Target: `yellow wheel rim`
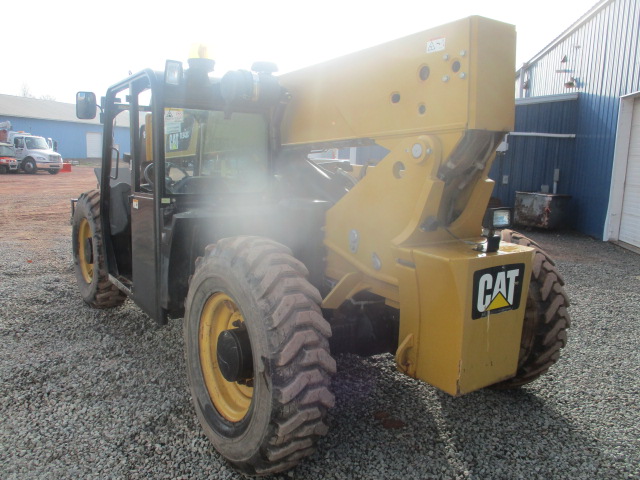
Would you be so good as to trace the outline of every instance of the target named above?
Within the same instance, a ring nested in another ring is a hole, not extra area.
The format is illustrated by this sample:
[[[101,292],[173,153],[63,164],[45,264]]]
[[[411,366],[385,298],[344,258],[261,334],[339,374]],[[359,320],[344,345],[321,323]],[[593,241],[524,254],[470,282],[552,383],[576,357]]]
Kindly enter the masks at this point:
[[[210,296],[206,302],[200,317],[199,340],[199,351],[201,367],[206,387],[213,403],[218,412],[226,419],[232,422],[238,422],[245,417],[250,407],[254,388],[234,382],[230,382],[225,379],[220,370],[217,359],[217,341],[221,332],[234,328],[244,320],[234,301],[226,294],[218,292]]]
[[[86,283],[92,283],[94,272],[94,267],[93,262],[88,262],[87,252],[84,250],[88,240],[92,238],[91,228],[86,218],[82,218],[78,231],[78,248],[79,266],[83,277]]]

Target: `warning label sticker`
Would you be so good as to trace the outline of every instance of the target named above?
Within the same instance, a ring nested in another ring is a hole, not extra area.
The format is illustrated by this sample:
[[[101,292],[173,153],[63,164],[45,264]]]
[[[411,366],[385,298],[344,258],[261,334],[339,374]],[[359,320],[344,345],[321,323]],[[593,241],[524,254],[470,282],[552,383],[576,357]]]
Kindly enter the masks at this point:
[[[524,272],[524,263],[499,266],[481,270],[475,272],[473,280],[474,289],[473,294],[472,317],[474,319],[485,317],[490,313],[500,313],[505,311],[519,308]]]
[[[427,42],[426,53],[432,53],[444,50],[446,44],[446,40],[445,36],[440,38],[432,39]]]

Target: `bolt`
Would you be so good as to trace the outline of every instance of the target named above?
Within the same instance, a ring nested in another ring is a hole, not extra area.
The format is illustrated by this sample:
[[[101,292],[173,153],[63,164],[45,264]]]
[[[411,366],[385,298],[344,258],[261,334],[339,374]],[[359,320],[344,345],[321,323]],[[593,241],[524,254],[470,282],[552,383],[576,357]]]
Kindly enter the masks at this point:
[[[422,145],[421,145],[418,143],[417,143],[413,145],[412,150],[412,154],[415,159],[417,159],[421,157],[422,155]]]

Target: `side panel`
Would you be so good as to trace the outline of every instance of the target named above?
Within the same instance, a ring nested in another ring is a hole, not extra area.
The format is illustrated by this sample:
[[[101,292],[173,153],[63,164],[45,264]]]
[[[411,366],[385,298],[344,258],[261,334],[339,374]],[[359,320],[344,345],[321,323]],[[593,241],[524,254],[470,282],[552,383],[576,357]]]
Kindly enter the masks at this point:
[[[131,207],[132,231],[132,256],[133,298],[136,304],[142,308],[151,318],[156,318],[157,299],[156,280],[156,272],[154,252],[154,211],[153,196],[149,194],[137,193],[133,195]]]

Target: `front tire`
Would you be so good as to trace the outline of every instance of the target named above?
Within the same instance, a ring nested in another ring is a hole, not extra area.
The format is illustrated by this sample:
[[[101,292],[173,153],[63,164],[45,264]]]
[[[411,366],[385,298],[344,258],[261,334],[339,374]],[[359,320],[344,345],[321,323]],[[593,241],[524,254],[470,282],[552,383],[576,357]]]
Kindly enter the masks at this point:
[[[93,308],[107,308],[119,306],[125,301],[126,295],[120,291],[109,281],[102,246],[103,239],[100,218],[100,192],[95,189],[81,195],[78,200],[74,212],[72,226],[72,249],[75,273],[82,299]]]
[[[29,158],[24,161],[23,166],[23,170],[28,174],[34,174],[37,172],[37,168],[36,164],[34,160],[30,158]]]
[[[329,389],[330,377],[336,370],[336,364],[329,352],[330,326],[322,316],[318,305],[321,300],[319,293],[305,278],[308,272],[305,266],[292,256],[288,248],[271,240],[259,237],[235,237],[221,240],[214,246],[207,247],[205,258],[198,259],[196,270],[190,282],[184,321],[185,355],[192,398],[199,421],[215,448],[240,471],[249,475],[263,475],[282,471],[294,466],[303,458],[313,453],[316,441],[328,431],[324,420],[328,409],[334,405],[334,397]],[[244,351],[253,362],[244,378],[235,381],[226,379],[218,361],[218,339],[223,331],[243,332],[250,344]]]
[[[551,258],[541,248],[537,243],[519,233],[509,230],[504,230],[500,233],[502,241],[530,247],[535,250],[530,285],[526,302],[526,306],[517,372],[514,377],[494,385],[497,389],[511,389],[530,383],[546,373],[553,364],[557,362],[560,356],[560,350],[566,346],[567,338],[566,330],[571,325],[568,311],[569,299],[563,287],[564,281]]]
[[[60,170],[58,169],[49,169],[48,171],[51,175],[55,175],[59,173]]]

